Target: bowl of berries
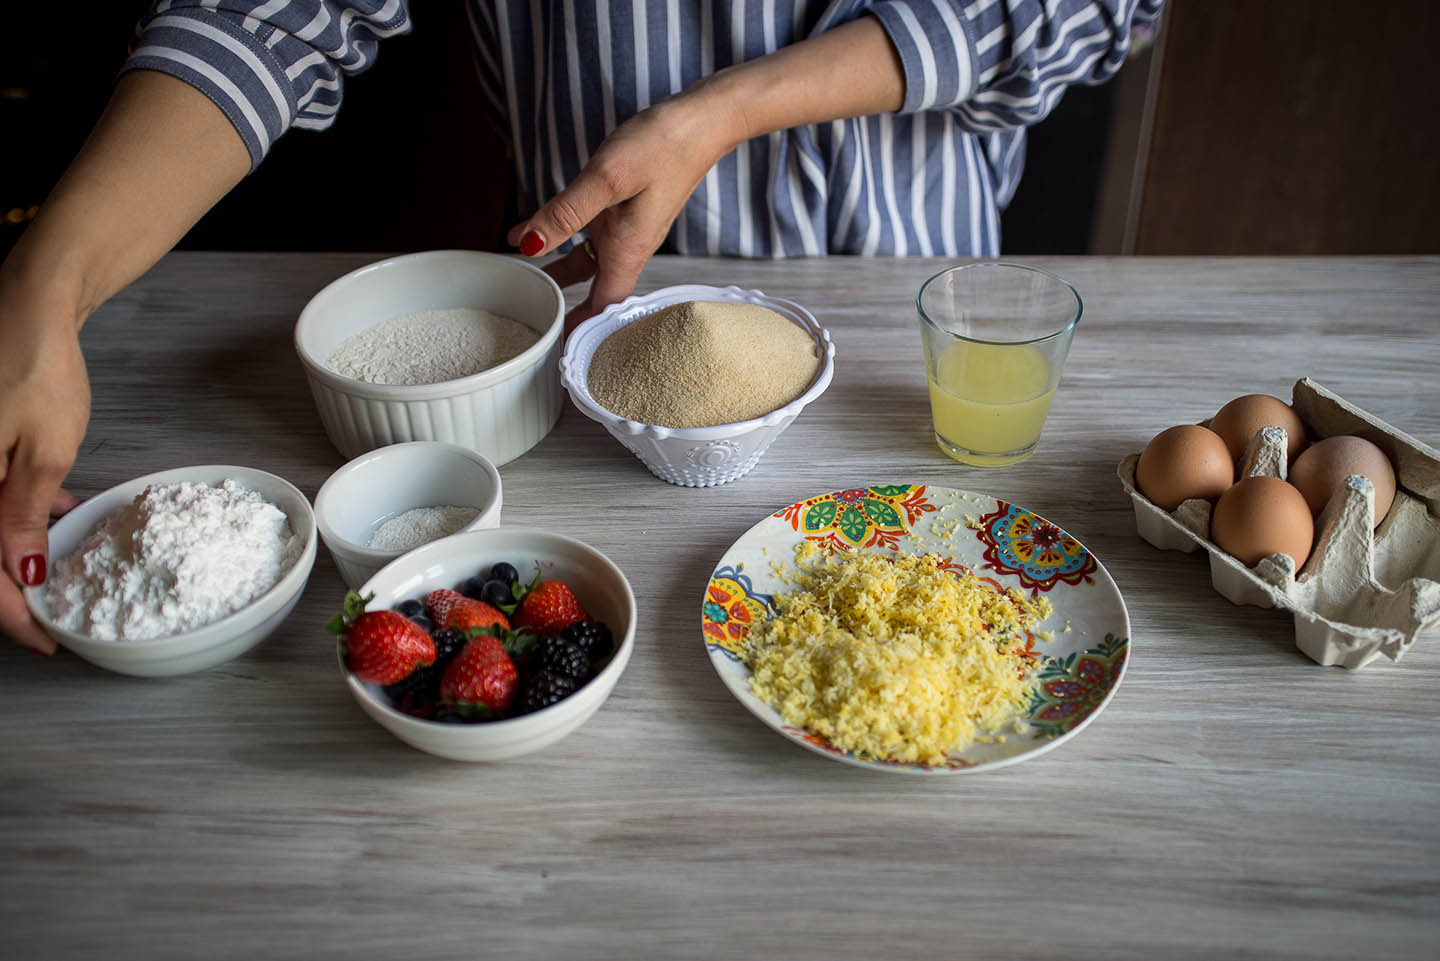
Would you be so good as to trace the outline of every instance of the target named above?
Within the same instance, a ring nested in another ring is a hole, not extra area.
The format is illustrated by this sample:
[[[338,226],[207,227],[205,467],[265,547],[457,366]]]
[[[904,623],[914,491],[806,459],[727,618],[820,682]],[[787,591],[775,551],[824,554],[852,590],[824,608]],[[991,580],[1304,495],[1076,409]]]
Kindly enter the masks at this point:
[[[634,595],[624,574],[604,554],[574,538],[537,529],[500,528],[461,532],[426,544],[391,562],[345,598],[344,610],[330,622],[343,677],[362,710],[403,742],[437,756],[464,761],[495,761],[521,756],[554,743],[583,724],[606,700],[625,668],[633,649],[636,613]]]

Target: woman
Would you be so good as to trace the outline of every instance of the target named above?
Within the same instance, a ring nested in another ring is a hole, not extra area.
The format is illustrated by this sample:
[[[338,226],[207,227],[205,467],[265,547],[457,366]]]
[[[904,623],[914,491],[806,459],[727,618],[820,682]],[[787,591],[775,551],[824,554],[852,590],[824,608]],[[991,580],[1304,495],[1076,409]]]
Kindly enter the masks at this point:
[[[566,320],[569,326],[630,294],[653,252],[775,257],[837,253],[995,256],[999,251],[999,213],[1019,182],[1026,125],[1046,116],[1068,84],[1103,82],[1123,62],[1132,23],[1155,20],[1161,0],[806,2],[802,0],[613,0],[609,2],[470,0],[482,81],[510,150],[519,210],[534,211],[509,231],[508,240],[531,258],[561,252],[546,268],[562,286],[590,280],[588,295]],[[379,39],[411,29],[405,0],[160,0],[146,17],[111,102],[81,151],[0,269],[0,336],[8,349],[0,359],[0,483],[0,632],[44,654],[55,646],[29,617],[17,586],[43,583],[47,571],[46,520],[75,503],[60,487],[84,436],[90,393],[77,333],[91,312],[155,263],[291,129],[328,127],[340,104],[344,78],[371,65]]]

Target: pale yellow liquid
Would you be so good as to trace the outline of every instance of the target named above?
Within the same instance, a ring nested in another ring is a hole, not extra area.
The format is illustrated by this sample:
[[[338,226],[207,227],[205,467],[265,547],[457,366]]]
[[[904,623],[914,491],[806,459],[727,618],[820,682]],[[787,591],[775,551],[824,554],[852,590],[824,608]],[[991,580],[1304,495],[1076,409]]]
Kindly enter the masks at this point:
[[[938,357],[929,384],[933,423],[941,449],[957,460],[975,466],[1003,466],[1021,460],[1030,453],[1038,439],[1054,395],[1050,364],[1044,353],[1029,345],[989,345],[958,341],[949,345]]]

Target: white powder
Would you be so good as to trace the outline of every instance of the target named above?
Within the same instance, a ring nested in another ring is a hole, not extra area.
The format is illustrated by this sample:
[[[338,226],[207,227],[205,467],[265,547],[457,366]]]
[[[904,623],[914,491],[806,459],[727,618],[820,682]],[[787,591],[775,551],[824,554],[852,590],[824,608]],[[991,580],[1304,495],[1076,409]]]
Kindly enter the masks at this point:
[[[425,310],[392,318],[349,337],[326,360],[327,368],[344,376],[376,384],[413,385],[435,383],[472,375],[514,358],[539,340],[539,334],[520,322],[476,308]]]
[[[375,530],[367,546],[379,550],[409,550],[439,538],[458,532],[475,519],[480,513],[478,509],[450,506],[414,508],[387,520]]]
[[[303,548],[303,540],[292,532],[287,516],[260,495],[229,479],[217,486],[188,482],[149,486],[130,503],[101,522],[70,555],[60,559],[47,583],[47,599],[51,614],[59,625],[99,640],[140,640],[162,637],[203,626],[227,616],[271,588],[295,562]]]

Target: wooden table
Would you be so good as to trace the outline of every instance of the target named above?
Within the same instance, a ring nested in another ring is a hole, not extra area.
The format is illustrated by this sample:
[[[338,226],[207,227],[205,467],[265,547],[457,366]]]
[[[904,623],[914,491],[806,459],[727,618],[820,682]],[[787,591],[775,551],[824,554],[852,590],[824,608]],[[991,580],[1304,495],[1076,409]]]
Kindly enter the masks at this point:
[[[778,263],[656,258],[640,289],[688,281],[749,285],[806,303],[832,332],[839,352],[834,383],[740,482],[705,491],[665,485],[573,407],[536,449],[503,467],[506,522],[564,531],[605,550],[631,578],[642,614],[635,655],[610,700],[586,726],[545,752],[494,766],[446,762],[408,748],[363,716],[339,680],[325,623],[343,590],[323,547],[303,599],[284,627],[248,656],[195,676],[149,681],[106,673],[64,652],[47,661],[6,644],[0,651],[0,954],[13,959],[499,957],[570,958],[1426,958],[1440,956],[1440,637],[1423,634],[1406,658],[1353,671],[1317,666],[1295,650],[1289,614],[1233,606],[1211,590],[1204,554],[1161,553],[1139,539],[1114,467],[1164,426],[1200,420],[1242,392],[1282,395],[1305,374],[1422,441],[1440,442],[1440,259],[1036,259],[1076,283],[1086,311],[1040,451],[1022,467],[983,472],[949,462],[932,444],[912,296],[938,261],[842,259]],[[1132,619],[1133,663],[1114,701],[1080,736],[1039,759],[983,775],[915,779],[850,768],[797,748],[759,723],[721,686],[699,635],[700,596],[713,565],[738,536],[766,514],[814,493],[895,480],[961,487],[1022,504],[1064,526],[1094,551],[1121,587]],[[143,473],[191,463],[241,463],[280,473],[312,496],[342,459],[324,437],[290,341],[294,319],[310,293],[371,256],[175,254],[97,313],[83,334],[94,388],[93,421],[68,486],[88,495]]]

